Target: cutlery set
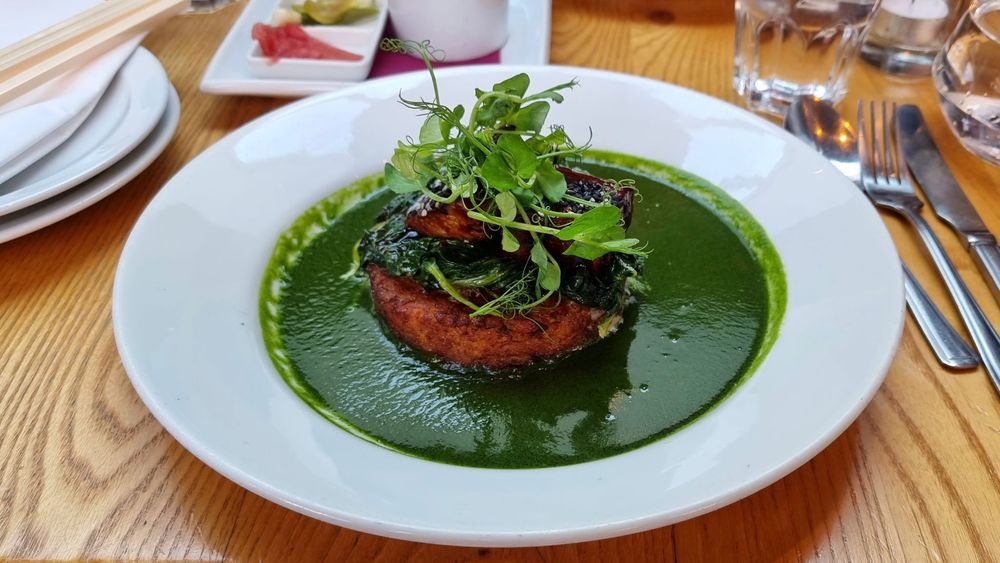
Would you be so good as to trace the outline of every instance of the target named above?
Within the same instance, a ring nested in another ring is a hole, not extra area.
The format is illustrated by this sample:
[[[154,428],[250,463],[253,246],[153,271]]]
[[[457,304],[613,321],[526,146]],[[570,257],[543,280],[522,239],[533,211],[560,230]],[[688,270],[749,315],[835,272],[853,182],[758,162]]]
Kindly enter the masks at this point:
[[[865,105],[860,103],[858,114],[859,148],[862,164],[862,184],[874,205],[896,212],[912,224],[925,244],[945,282],[978,351],[982,362],[996,389],[1000,394],[1000,339],[979,305],[966,286],[937,236],[920,213],[923,203],[918,197],[908,172],[908,165],[913,166],[914,161],[904,154],[898,109],[903,109],[922,122],[919,110],[914,106],[897,107],[883,102],[880,111],[876,111],[876,104],[871,101],[866,123]],[[953,202],[961,191],[938,195],[944,201]]]
[[[804,97],[794,104],[785,119],[785,129],[810,143],[862,189],[876,206],[893,211],[904,218],[916,229],[942,276],[978,351],[973,352],[931,301],[907,266],[903,264],[907,304],[941,363],[955,369],[984,366],[996,390],[1000,394],[1000,336],[968,289],[938,238],[921,214],[922,202],[917,196],[911,172],[937,214],[966,241],[969,251],[1000,302],[1000,252],[995,239],[971,204],[950,172],[928,131],[919,108],[909,105],[858,103],[857,136],[830,104]]]
[[[785,128],[795,136],[805,141],[824,156],[844,175],[864,191],[861,181],[861,163],[855,131],[831,104],[809,97],[803,97],[793,103],[786,117]],[[954,369],[974,368],[979,365],[978,356],[967,344],[937,307],[903,260],[904,292],[906,303],[941,364]]]

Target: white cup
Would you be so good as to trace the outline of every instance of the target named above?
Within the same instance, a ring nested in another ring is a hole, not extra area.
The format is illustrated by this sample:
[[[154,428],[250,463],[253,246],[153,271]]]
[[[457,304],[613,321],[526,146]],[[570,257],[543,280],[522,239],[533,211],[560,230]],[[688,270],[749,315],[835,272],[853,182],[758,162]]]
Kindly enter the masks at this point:
[[[506,42],[508,34],[508,0],[389,0],[389,13],[397,38],[419,42],[427,40],[438,55],[449,62],[462,61],[479,58],[499,49]]]

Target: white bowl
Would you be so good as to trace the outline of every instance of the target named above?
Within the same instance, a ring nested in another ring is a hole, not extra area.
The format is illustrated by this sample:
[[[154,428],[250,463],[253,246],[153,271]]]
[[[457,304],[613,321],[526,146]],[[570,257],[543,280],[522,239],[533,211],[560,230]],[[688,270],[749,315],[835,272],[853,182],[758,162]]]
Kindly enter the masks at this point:
[[[577,465],[525,470],[479,469],[436,463],[396,453],[357,437],[332,424],[302,401],[275,371],[264,344],[258,313],[261,280],[278,236],[303,212],[338,188],[380,170],[401,136],[417,134],[423,118],[399,104],[399,96],[430,99],[434,94],[425,71],[368,81],[349,89],[288,105],[231,133],[192,160],[163,187],[139,218],[123,251],[113,290],[113,320],[122,361],[140,397],[167,430],[206,464],[255,493],[307,515],[366,532],[416,541],[485,546],[545,545],[602,538],[660,527],[719,508],[776,481],[821,451],[855,419],[877,390],[893,357],[903,322],[902,274],[894,246],[876,211],[853,184],[804,143],[749,112],[696,92],[644,78],[583,68],[482,66],[445,68],[436,74],[444,104],[469,104],[475,87],[486,87],[521,71],[530,74],[534,91],[577,78],[581,84],[550,112],[550,122],[562,124],[573,138],[587,138],[592,129],[595,146],[673,164],[715,183],[743,205],[763,227],[782,258],[787,280],[787,309],[775,344],[754,374],[711,412],[666,438],[624,454]]]

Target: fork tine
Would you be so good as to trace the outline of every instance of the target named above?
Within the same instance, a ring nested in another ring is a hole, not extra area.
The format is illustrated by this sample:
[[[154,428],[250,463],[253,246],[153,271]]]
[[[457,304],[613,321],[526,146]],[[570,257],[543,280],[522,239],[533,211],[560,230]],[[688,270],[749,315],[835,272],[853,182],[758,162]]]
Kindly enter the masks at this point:
[[[891,107],[892,127],[893,137],[895,141],[895,157],[898,164],[898,172],[901,182],[910,179],[908,164],[905,158],[900,140],[901,137],[899,133],[896,116],[898,110],[896,102],[893,102]]]
[[[869,140],[871,155],[871,168],[874,181],[878,182],[881,178],[880,139],[878,135],[878,131],[876,125],[874,109],[875,105],[875,101],[869,101],[867,109],[867,124],[869,131]]]
[[[895,137],[892,132],[890,114],[888,110],[888,102],[883,100],[881,104],[881,111],[883,142],[884,147],[882,151],[887,181],[900,181],[901,178],[898,167],[899,164],[894,157],[894,145]]]

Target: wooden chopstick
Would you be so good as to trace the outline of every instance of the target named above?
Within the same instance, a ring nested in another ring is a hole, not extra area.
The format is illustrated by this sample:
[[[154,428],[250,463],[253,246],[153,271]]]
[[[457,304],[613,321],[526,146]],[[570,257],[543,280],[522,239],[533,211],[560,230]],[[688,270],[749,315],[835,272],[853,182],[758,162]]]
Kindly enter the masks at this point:
[[[96,29],[108,25],[125,14],[140,9],[153,0],[105,0],[100,3],[74,16],[42,30],[14,44],[0,50],[0,72],[10,71],[25,63],[30,64],[31,58],[59,45],[70,45],[73,37],[86,27]]]
[[[188,5],[189,0],[117,0],[100,6],[101,10],[89,10],[72,19],[72,25],[58,25],[26,39],[0,53],[0,57],[9,62],[9,66],[0,66],[0,106],[74,67],[85,63],[140,33],[147,32],[161,22],[179,12]]]

